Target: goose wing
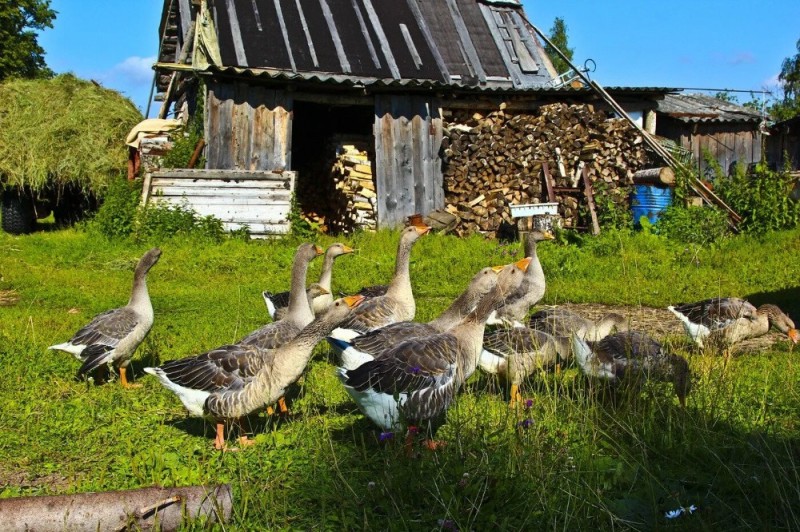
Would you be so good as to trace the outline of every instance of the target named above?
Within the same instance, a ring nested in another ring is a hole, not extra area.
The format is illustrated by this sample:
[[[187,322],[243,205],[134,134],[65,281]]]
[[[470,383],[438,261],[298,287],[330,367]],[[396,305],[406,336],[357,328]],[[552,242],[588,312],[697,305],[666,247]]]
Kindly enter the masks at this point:
[[[75,345],[83,345],[87,346],[98,345],[114,348],[129,334],[134,330],[139,321],[139,317],[134,310],[126,307],[110,310],[95,316],[91,322],[76,332],[69,343]]]
[[[349,318],[338,327],[342,329],[350,329],[359,333],[365,333],[398,321],[397,319],[398,303],[394,299],[387,296],[382,296],[368,299],[359,305],[351,314]]]
[[[747,318],[754,319],[757,314],[756,308],[747,301],[737,298],[712,298],[692,303],[676,305],[674,309],[684,315],[690,322],[704,325],[712,330],[724,327],[740,318]]]
[[[238,342],[240,344],[254,346],[263,349],[276,349],[289,342],[300,332],[301,328],[291,321],[281,320],[281,321],[270,323],[253,332]]]
[[[432,326],[426,323],[408,322],[397,322],[375,330],[366,333],[353,339],[351,343],[356,349],[364,353],[377,354],[385,351],[400,343],[413,338],[432,335],[439,332]]]
[[[174,383],[186,388],[211,392],[240,389],[263,367],[267,359],[262,351],[252,346],[242,345],[225,345],[201,354],[167,362],[160,366],[164,374]]]
[[[581,331],[589,326],[589,321],[574,312],[561,308],[552,308],[538,311],[531,316],[529,320],[529,327],[546,333],[558,336],[567,336],[573,332]]]

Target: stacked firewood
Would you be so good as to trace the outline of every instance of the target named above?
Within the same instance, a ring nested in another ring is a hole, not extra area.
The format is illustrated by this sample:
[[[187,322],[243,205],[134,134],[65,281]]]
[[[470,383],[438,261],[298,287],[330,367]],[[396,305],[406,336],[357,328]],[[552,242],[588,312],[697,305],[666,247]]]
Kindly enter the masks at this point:
[[[353,145],[342,145],[332,171],[335,187],[346,199],[346,204],[341,212],[345,219],[338,221],[340,225],[349,230],[354,227],[370,230],[376,229],[376,206],[377,198],[370,160],[367,152],[358,149]]]
[[[446,126],[443,148],[446,164],[444,175],[446,209],[461,220],[457,230],[460,235],[478,231],[494,233],[504,224],[514,224],[508,205],[548,202],[549,198],[543,176],[545,163],[554,182],[555,194],[564,227],[586,226],[584,187],[581,177],[582,169],[585,165],[596,196],[607,199],[626,209],[627,186],[631,184],[634,172],[644,167],[649,159],[641,134],[622,119],[608,119],[605,113],[594,110],[591,105],[571,105],[558,103],[544,106],[536,112],[514,113],[506,111],[504,107],[487,114],[454,113]]]

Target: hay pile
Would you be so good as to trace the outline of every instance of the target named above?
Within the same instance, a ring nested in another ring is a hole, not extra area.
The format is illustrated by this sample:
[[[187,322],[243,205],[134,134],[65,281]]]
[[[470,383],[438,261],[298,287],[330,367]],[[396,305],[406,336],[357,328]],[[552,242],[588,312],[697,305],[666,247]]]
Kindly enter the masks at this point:
[[[141,114],[129,99],[116,92],[77,78],[69,73],[45,80],[11,80],[0,84],[0,185],[26,186],[37,192],[52,187],[62,188],[69,183],[83,190],[101,194],[109,178],[120,175],[125,169],[127,157],[125,138],[130,129],[142,119]]]

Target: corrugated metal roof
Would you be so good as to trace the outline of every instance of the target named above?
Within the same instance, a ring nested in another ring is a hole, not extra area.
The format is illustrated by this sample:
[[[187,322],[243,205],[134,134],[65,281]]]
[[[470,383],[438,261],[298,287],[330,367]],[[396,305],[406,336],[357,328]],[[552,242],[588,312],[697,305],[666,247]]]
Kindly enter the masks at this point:
[[[269,0],[223,0],[210,4],[217,33],[222,69],[234,68],[283,71],[308,79],[315,77],[330,80],[343,76],[355,79],[410,80],[454,86],[510,87],[524,89],[553,85],[554,73],[519,3],[515,0],[301,0],[288,2]],[[165,10],[172,8],[172,20],[185,20],[185,0],[165,1]],[[161,62],[174,61],[175,51],[160,57]]]
[[[715,98],[698,94],[667,94],[664,99],[658,102],[656,111],[665,115],[686,122],[761,122],[762,118],[760,114],[748,108]]]

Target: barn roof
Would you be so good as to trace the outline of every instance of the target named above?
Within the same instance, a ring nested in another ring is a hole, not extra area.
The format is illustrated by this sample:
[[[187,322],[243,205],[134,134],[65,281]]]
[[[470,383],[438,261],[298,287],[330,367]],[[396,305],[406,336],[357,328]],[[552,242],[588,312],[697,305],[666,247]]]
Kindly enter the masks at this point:
[[[697,94],[668,94],[657,105],[656,112],[684,122],[747,122],[760,123],[763,119],[759,113],[748,108],[716,98]]]
[[[208,13],[214,24],[219,62],[208,69],[236,74],[245,72],[280,79],[298,79],[327,83],[390,86],[436,86],[496,90],[522,90],[554,86],[555,72],[518,0],[299,0],[288,2],[269,0],[219,0],[209,3]],[[162,18],[160,64],[177,62],[184,37],[197,14],[194,0],[165,0]],[[166,87],[165,79],[159,79],[159,91]]]

